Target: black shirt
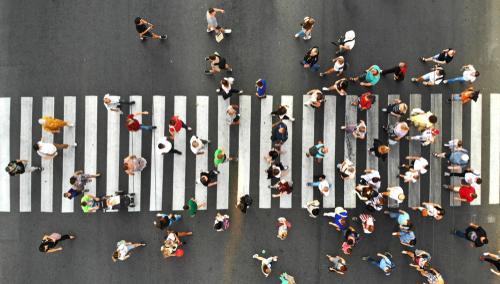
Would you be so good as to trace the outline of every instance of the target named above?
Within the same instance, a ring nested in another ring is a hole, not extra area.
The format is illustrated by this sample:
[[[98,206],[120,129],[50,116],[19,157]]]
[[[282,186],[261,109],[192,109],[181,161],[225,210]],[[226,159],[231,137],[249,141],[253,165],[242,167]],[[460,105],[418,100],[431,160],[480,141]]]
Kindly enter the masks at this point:
[[[24,163],[13,160],[15,161],[11,161],[8,165],[9,168],[11,168],[13,169],[8,171],[9,175],[14,176],[18,174],[23,174],[25,171],[25,167]]]
[[[140,34],[144,32],[148,29],[148,25],[146,24],[138,24],[140,25],[136,25],[136,29],[139,34],[140,32]]]
[[[447,63],[451,62],[453,58],[453,56],[449,56],[447,52],[452,49],[451,48],[446,51],[440,53],[437,59],[439,61],[445,61]]]
[[[379,147],[383,145],[384,145],[380,140],[376,139],[374,139],[374,144],[371,150],[373,149],[373,153],[374,152],[376,157],[381,158],[385,161],[386,158],[388,154],[383,154],[379,152]]]
[[[312,49],[310,49],[306,54],[304,57],[304,61],[306,64],[313,65],[317,63],[318,61],[319,51],[315,56],[311,56],[311,53]]]
[[[213,170],[209,172],[201,172],[200,175],[200,181],[204,186],[208,186],[211,183],[217,181],[217,173]],[[206,181],[201,179],[203,177],[207,177],[207,179]]]
[[[480,247],[484,245],[481,241],[480,238],[483,237],[487,237],[486,232],[483,228],[479,226],[480,227],[475,228],[471,226],[469,226],[466,230],[466,237],[469,241],[474,242],[475,247]]]

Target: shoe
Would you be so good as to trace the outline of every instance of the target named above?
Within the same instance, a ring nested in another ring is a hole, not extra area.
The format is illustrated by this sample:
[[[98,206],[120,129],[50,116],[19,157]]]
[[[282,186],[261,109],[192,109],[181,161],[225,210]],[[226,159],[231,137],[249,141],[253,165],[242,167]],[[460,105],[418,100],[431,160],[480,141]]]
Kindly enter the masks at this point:
[[[369,256],[363,256],[361,259],[365,261],[368,260]]]
[[[295,121],[295,118],[290,118],[290,121],[293,122]]]
[[[68,123],[67,126],[70,127],[74,127],[74,124],[72,123]]]
[[[143,242],[144,243],[141,243],[142,246],[146,246],[147,244]]]
[[[411,78],[411,82],[416,82],[418,80],[415,78]]]
[[[324,76],[324,73],[320,72],[319,76],[322,77]]]
[[[130,104],[132,105],[136,103],[135,101],[131,101]]]
[[[251,257],[256,258],[258,257],[258,254],[255,254]]]
[[[208,61],[209,59],[209,57],[205,57],[205,60]]]
[[[445,189],[448,189],[450,187],[447,185],[443,185],[441,186]]]
[[[140,37],[140,40],[143,41],[147,38],[144,37]]]
[[[207,30],[207,33],[209,33],[213,30],[211,30],[207,28],[206,32]]]
[[[209,141],[208,139],[207,141],[206,145],[207,144],[211,143],[210,139]]]
[[[295,34],[294,37],[297,38],[299,37],[299,34]]]
[[[288,170],[289,168],[290,167],[286,166],[285,165],[284,170]]]
[[[216,92],[219,93],[220,93],[220,88],[216,89]]]
[[[307,182],[306,185],[308,186],[312,186],[312,183],[311,182]]]
[[[224,34],[229,34],[233,31],[230,29],[225,29],[224,32]]]
[[[448,172],[444,172],[444,176],[450,176],[450,173]]]
[[[42,167],[37,167],[37,170],[42,171],[45,169]]]
[[[421,62],[426,62],[424,57],[421,57],[419,58]]]
[[[131,193],[128,195],[132,196],[135,196],[135,193]]]
[[[269,186],[267,187],[271,189],[273,187],[271,185],[267,185]]]
[[[84,192],[89,192],[89,189],[84,189],[83,192],[86,193]]]
[[[443,80],[443,82],[442,80],[443,84],[447,84],[448,82],[448,80]]]
[[[180,155],[182,155],[182,152],[178,151],[180,152],[175,152],[175,154]]]
[[[76,142],[71,146],[76,147],[77,147],[77,143]]]
[[[211,74],[210,70],[206,70],[203,72],[207,75],[211,75],[212,73]]]
[[[192,128],[191,127],[187,127],[188,132],[189,131],[192,131]]]
[[[159,38],[162,39],[167,39],[167,35],[163,35]]]
[[[157,126],[152,126],[152,129],[157,129]]]
[[[387,110],[388,109],[384,108],[383,107],[382,112],[387,112]]]
[[[322,90],[324,91],[328,91],[330,90],[326,87],[323,87]]]
[[[242,94],[243,92],[243,90],[240,90],[238,94]]]

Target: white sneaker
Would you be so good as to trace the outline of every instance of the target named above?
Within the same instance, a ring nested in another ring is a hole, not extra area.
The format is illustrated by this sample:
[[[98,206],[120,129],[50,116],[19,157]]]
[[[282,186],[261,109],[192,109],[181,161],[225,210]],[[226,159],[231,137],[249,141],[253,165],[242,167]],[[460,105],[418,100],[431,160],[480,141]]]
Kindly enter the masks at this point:
[[[322,90],[324,91],[328,91],[330,90],[326,87],[323,87]]]
[[[293,122],[295,121],[295,118],[291,117],[293,118],[290,118],[290,121]]]
[[[225,29],[224,32],[225,34],[229,34],[233,31],[230,29]]]
[[[77,143],[75,142],[73,145],[73,147],[77,147]]]
[[[219,93],[220,92],[220,88],[216,89],[216,92]]]
[[[243,90],[241,90],[240,89],[239,94],[242,94],[243,92]]]
[[[207,29],[207,33],[210,33],[211,31],[208,27]]]
[[[193,129],[190,127],[188,127],[187,130],[190,131]]]
[[[72,123],[68,123],[67,126],[70,127],[74,127],[74,124]]]

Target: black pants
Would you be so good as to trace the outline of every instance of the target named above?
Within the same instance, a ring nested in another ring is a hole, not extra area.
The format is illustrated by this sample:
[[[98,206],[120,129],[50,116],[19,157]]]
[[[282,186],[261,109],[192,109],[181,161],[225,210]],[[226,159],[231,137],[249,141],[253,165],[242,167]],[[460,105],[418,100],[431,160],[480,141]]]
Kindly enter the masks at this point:
[[[64,235],[62,235],[60,240],[55,241],[54,246],[54,247],[60,242],[65,240],[70,239],[70,235],[66,234]]]
[[[227,94],[223,91],[221,92],[223,92],[222,95],[224,100],[225,100],[231,97],[232,95],[232,94],[241,92],[239,91],[241,90],[231,88]]]
[[[130,105],[135,104],[135,102],[120,100],[119,101],[119,105],[117,107],[121,110],[122,105]]]

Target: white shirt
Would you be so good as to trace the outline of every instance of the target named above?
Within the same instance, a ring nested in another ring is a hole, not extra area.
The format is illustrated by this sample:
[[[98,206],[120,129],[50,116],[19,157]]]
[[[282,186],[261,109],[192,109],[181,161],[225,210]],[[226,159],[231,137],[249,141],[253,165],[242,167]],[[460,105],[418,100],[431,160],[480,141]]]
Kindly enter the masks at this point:
[[[423,76],[428,76],[429,78],[429,82],[433,83],[434,85],[438,85],[443,81],[444,77],[444,76],[436,74],[438,73],[438,70],[430,72]]]
[[[364,180],[376,190],[378,190],[379,189],[381,185],[381,181],[380,181],[376,183],[372,182],[372,180],[375,176],[376,177],[380,179],[380,175],[379,171],[374,170],[371,172],[363,175],[360,177]]]
[[[348,48],[351,49],[354,47],[355,43],[355,32],[352,30],[346,32],[344,37],[344,41],[348,41],[349,42],[345,42],[343,45]]]
[[[338,72],[343,70],[344,68],[344,63],[341,64],[337,61],[339,60],[335,61],[334,68],[335,71]]]
[[[161,137],[158,142],[157,146],[157,151],[162,154],[168,153],[172,149],[172,145],[170,141],[168,141],[166,135],[165,137]],[[163,149],[160,149],[158,146],[159,145],[162,144],[165,146]]]
[[[195,135],[193,135],[190,140],[190,146],[191,150],[195,155],[200,153],[204,148],[205,147],[203,143],[200,138],[199,138]],[[194,147],[193,144],[194,140],[195,141],[198,143],[198,147]]]
[[[480,177],[480,174],[476,172],[467,172],[466,174],[465,172],[464,178],[467,183],[474,186],[477,186],[476,182],[476,178]]]
[[[108,111],[110,111],[114,109],[118,109],[118,106],[121,104],[119,103],[120,97],[118,96],[111,96],[108,94],[107,93],[104,97],[106,100],[106,98],[110,100],[110,103],[108,104],[104,103],[104,104]]]
[[[476,80],[475,73],[476,72],[475,68],[471,65],[470,64],[464,72],[463,70],[463,78],[467,81],[472,83],[473,82]]]
[[[230,90],[233,83],[234,83],[234,78],[232,77],[225,78],[227,77],[223,78],[227,81],[228,81],[228,87],[225,86],[221,84],[221,88],[223,89],[226,94],[229,93]]]
[[[318,186],[318,187],[320,191],[322,195],[323,193],[323,196],[328,196],[330,193],[330,187],[329,183],[326,179],[321,181],[320,182]],[[329,189],[327,191],[323,191],[325,187]]]
[[[398,186],[399,187],[394,187],[389,189],[389,198],[390,198],[398,202],[399,205],[401,203],[405,200],[400,200],[399,197],[399,195],[404,194],[404,192],[402,188]]]
[[[413,168],[421,174],[424,174],[428,171],[424,168],[429,164],[428,162],[425,158],[421,157],[420,158],[415,160]]]
[[[54,144],[50,143],[45,143],[41,141],[40,140],[37,144],[39,148],[37,152],[39,156],[43,157],[41,158],[49,159],[54,157],[57,156],[57,149]]]
[[[404,181],[407,182],[415,183],[417,181],[416,177],[418,176],[418,172],[410,171],[406,171],[404,177]]]
[[[122,244],[119,245],[117,249],[118,253],[118,259],[123,261],[127,255],[128,251],[127,245],[122,243]]]

